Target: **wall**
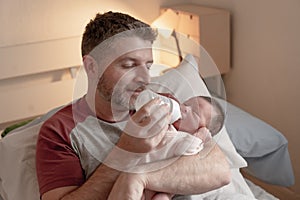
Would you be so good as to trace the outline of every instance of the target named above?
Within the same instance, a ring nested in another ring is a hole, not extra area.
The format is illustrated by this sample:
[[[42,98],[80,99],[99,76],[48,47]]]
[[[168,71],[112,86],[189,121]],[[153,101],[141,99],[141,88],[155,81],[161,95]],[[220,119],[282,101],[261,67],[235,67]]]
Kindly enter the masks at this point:
[[[300,195],[300,165],[299,148],[300,136],[299,132],[300,108],[299,102],[300,96],[300,80],[299,76],[300,72],[300,28],[299,24],[300,14],[300,0],[265,0],[261,1],[257,0],[246,0],[242,1],[232,0],[195,0],[189,2],[197,4],[227,9],[231,12],[232,24],[232,69],[230,73],[225,76],[225,84],[228,100],[256,116],[264,120],[279,130],[285,135],[289,142],[289,149],[293,165],[296,178],[296,183],[291,189]],[[169,4],[166,0],[164,3]]]
[[[111,10],[130,13],[129,14],[148,22],[152,22],[155,17],[159,14],[159,4],[154,1],[146,7],[133,1],[124,1],[118,0],[110,1],[88,0],[65,0],[61,1],[57,0],[45,0],[41,1],[35,0],[0,0],[0,22],[1,26],[0,47],[0,97],[1,101],[0,108],[0,130],[10,124],[12,120],[16,121],[34,117],[39,115],[54,107],[67,103],[73,98],[81,96],[80,91],[84,91],[84,88],[79,88],[79,84],[74,77],[74,73],[81,64],[80,48],[81,36],[84,30],[85,25],[94,17],[97,12],[103,12]],[[74,84],[78,84],[74,93],[72,90]]]
[[[52,1],[48,0],[39,1],[35,0],[12,0],[0,0],[0,20],[2,32],[0,39],[0,47],[12,45],[62,38],[73,36],[81,35],[87,22],[98,12],[102,12],[111,10],[118,11],[125,11],[141,19],[148,20],[158,15],[159,11],[159,6],[155,3],[147,9],[139,4],[135,4],[131,1],[112,0],[108,1],[92,0],[79,0],[75,1],[69,0],[65,0],[61,1],[57,0]],[[147,19],[146,19],[141,16],[147,16]],[[156,10],[154,12],[150,10]]]

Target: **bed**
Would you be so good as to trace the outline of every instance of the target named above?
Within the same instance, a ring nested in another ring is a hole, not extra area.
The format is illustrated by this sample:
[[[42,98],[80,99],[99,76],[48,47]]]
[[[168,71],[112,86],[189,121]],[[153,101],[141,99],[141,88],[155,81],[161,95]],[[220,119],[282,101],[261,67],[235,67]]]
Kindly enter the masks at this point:
[[[258,199],[273,200],[277,198],[249,180],[242,175],[241,170],[267,183],[283,186],[291,186],[294,182],[294,177],[288,150],[288,143],[284,136],[278,131],[266,123],[223,99],[212,95],[207,88],[205,83],[198,73],[197,63],[192,56],[188,55],[178,67],[168,71],[164,75],[151,79],[154,84],[153,89],[163,93],[165,88],[171,89],[176,97],[181,101],[183,101],[192,96],[200,95],[209,96],[219,103],[222,107],[226,115],[225,124],[220,133],[213,138],[218,144],[226,156],[230,165],[232,176],[232,182],[228,185],[220,189],[203,194],[191,196],[191,199],[217,199],[221,200],[226,199]],[[26,124],[8,133],[5,137],[0,140],[0,190],[1,200],[39,200],[39,195],[35,171],[35,147],[38,132],[43,122],[57,111],[61,107],[57,107],[49,112],[38,117]],[[175,199],[186,199],[186,197],[179,197]]]

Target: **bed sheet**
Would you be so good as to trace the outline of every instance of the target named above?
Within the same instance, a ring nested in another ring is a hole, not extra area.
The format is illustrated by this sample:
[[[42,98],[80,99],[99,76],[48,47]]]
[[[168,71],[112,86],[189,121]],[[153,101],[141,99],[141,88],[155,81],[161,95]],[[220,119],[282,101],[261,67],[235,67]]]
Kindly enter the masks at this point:
[[[251,181],[245,178],[245,180],[247,184],[256,198],[256,199],[261,200],[280,200],[274,196],[266,191],[262,188],[259,186],[255,184]]]

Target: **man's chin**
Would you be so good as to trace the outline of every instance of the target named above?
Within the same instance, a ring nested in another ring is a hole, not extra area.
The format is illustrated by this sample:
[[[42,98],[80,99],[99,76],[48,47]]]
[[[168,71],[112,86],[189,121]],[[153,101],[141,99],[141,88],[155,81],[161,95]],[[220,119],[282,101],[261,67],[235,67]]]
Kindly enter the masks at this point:
[[[140,93],[141,92],[134,92],[130,91],[132,92],[124,92],[121,94],[117,96],[114,97],[117,99],[112,100],[112,106],[119,110],[134,110],[135,108],[135,103],[137,98]]]

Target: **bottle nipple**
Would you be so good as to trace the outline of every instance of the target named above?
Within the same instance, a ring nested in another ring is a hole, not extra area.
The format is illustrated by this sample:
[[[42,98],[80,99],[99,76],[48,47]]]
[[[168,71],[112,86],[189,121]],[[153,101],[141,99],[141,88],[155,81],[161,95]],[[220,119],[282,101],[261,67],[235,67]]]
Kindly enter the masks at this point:
[[[136,100],[135,105],[136,110],[139,110],[140,108],[151,100],[157,97],[158,97],[161,99],[162,103],[164,103],[168,104],[170,108],[171,118],[170,124],[174,123],[176,121],[181,118],[181,116],[180,107],[178,102],[172,99],[162,95],[160,95],[148,89],[143,91],[139,94],[139,95]]]

